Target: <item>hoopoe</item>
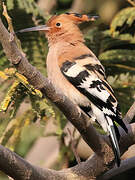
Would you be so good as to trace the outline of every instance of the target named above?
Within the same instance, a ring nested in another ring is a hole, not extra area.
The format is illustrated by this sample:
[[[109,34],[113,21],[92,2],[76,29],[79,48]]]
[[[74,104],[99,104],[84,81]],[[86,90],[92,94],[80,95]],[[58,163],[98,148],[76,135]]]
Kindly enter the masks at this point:
[[[61,94],[66,96],[92,119],[96,119],[97,121],[108,135],[109,135],[114,153],[117,165],[120,166],[120,152],[118,143],[120,138],[120,134],[117,127],[115,123],[117,123],[128,133],[127,128],[122,120],[119,105],[113,91],[111,87],[107,82],[104,68],[100,62],[94,54],[84,43],[84,39],[82,34],[78,26],[81,23],[87,21],[93,21],[98,17],[96,16],[83,15],[76,13],[64,13],[66,14],[56,15],[50,18],[46,24],[46,25],[24,29],[17,32],[43,31],[44,31],[48,40],[49,46],[49,51],[47,57],[47,67],[48,77],[51,81],[54,86],[56,91]]]

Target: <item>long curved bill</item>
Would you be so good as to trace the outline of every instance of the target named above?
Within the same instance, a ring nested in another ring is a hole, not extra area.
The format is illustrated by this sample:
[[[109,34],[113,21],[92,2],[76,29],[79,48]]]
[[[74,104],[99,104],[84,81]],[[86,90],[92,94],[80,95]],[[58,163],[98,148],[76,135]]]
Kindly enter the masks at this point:
[[[42,26],[38,26],[24,29],[17,31],[16,33],[30,32],[33,31],[47,31],[51,28],[46,25],[40,25]]]

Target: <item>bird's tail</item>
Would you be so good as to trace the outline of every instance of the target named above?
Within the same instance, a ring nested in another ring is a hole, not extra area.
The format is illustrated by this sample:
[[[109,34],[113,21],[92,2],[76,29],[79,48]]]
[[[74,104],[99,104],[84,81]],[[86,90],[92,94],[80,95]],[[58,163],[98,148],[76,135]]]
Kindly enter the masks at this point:
[[[119,168],[121,160],[120,159],[120,151],[118,142],[117,135],[116,137],[117,132],[116,128],[111,119],[108,121],[108,127],[109,135],[111,142],[112,147],[114,154],[117,165]]]

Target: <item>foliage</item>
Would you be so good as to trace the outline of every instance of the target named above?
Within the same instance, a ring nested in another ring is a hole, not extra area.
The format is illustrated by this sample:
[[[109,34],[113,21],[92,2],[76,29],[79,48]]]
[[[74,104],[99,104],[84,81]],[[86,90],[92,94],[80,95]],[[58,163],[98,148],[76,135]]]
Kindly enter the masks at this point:
[[[34,0],[16,0],[14,4],[14,1],[12,0],[7,0],[7,6],[8,10],[12,10],[16,8],[16,4],[20,10],[21,9],[22,9],[26,11],[26,13],[29,13],[27,14],[32,13],[35,17],[38,16],[44,16],[43,11],[42,13],[41,8],[40,10]]]
[[[113,37],[123,40],[127,40],[131,42],[135,43],[135,35],[134,37],[135,33],[134,31],[135,25],[135,7],[128,7],[130,8],[126,8],[122,10],[116,15],[111,24],[110,30],[112,34]]]
[[[1,95],[0,100],[2,99],[0,116],[0,142],[16,152],[20,152],[24,157],[34,140],[41,135],[43,130],[39,129],[38,133],[30,136],[31,137],[29,141],[24,135],[27,128],[34,128],[33,123],[38,119],[44,126],[50,117],[56,117],[57,130],[55,134],[58,136],[61,141],[61,160],[65,154],[70,154],[68,156],[72,157],[70,153],[68,153],[69,148],[64,148],[62,141],[63,137],[63,130],[66,124],[65,116],[59,112],[57,108],[53,105],[45,98],[43,98],[41,92],[35,89],[28,83],[26,78],[16,72],[5,56],[1,46],[0,49],[0,87]],[[135,7],[129,7],[123,9],[116,14],[111,23],[109,28],[99,20],[96,26],[94,25],[88,25],[83,27],[85,34],[86,45],[95,53],[102,62],[105,67],[108,81],[111,84],[115,91],[120,103],[122,112],[124,115],[134,100],[135,88],[135,34],[134,30],[135,26]],[[9,14],[12,18],[15,31],[27,27],[43,24],[50,15],[47,15],[39,9],[35,0],[6,0]],[[32,64],[37,68],[46,76],[45,60],[48,51],[47,42],[42,33],[30,32],[32,33],[17,34],[18,39],[20,39],[22,48],[26,54],[31,64]],[[59,7],[55,10],[58,12],[68,11],[69,5],[73,2],[70,0],[59,0]],[[22,105],[26,100],[29,105],[24,112],[19,115]],[[61,9],[64,3],[67,9],[65,10]],[[19,143],[23,140],[23,143]]]

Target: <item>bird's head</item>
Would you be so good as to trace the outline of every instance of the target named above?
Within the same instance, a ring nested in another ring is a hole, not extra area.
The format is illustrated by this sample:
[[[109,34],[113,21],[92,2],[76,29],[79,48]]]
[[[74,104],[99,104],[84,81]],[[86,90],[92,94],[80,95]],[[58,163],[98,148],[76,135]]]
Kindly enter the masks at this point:
[[[23,29],[17,32],[21,32],[39,31],[44,31],[49,41],[56,41],[58,39],[62,39],[66,38],[69,39],[71,38],[72,39],[75,34],[79,37],[80,35],[82,38],[82,35],[77,25],[83,22],[94,21],[99,17],[97,16],[83,15],[76,13],[64,13],[66,14],[56,15],[52,16],[47,22],[46,25],[39,26],[30,28]],[[70,35],[70,38],[69,37]]]

